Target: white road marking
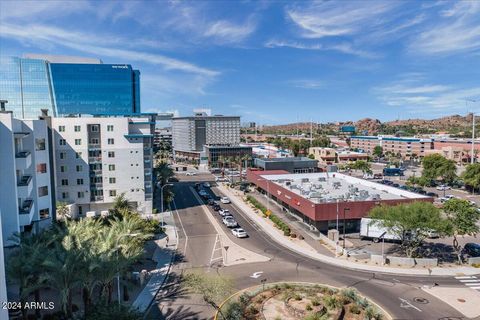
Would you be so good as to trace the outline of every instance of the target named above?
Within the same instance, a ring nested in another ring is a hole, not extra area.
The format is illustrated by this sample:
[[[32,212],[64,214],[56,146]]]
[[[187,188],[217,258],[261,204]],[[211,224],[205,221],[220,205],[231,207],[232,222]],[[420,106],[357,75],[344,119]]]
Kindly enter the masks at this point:
[[[185,236],[185,244],[183,253],[186,254],[187,247],[188,241],[188,236],[185,229],[183,225],[183,223],[178,212],[177,207],[174,199],[173,202],[173,203],[175,207],[175,211],[179,220],[181,227]],[[177,241],[178,243],[178,239],[177,237]]]
[[[254,272],[250,277],[255,279],[260,277],[263,273],[263,271],[258,271],[260,272]]]
[[[401,298],[399,298],[401,302],[400,307],[403,308],[407,309],[412,308],[420,312],[422,312],[422,310],[421,310],[415,306],[411,304],[408,300]]]
[[[480,290],[480,286],[476,286],[478,287],[468,287],[475,290]]]
[[[463,283],[474,282],[479,282],[479,280],[475,279],[472,279],[468,280],[458,280]]]
[[[480,285],[480,282],[475,282],[473,283],[465,283],[465,285],[469,286],[473,286]]]
[[[469,279],[476,278],[476,276],[459,276],[455,277],[455,279]]]

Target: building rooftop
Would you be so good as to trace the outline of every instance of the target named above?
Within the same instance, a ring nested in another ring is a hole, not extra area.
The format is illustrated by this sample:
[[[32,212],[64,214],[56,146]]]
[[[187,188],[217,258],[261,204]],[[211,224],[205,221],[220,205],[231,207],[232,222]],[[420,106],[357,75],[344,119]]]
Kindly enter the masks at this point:
[[[339,201],[371,201],[428,198],[422,195],[370,181],[353,177],[339,173],[328,173],[324,172],[318,173],[290,174],[271,174],[267,172],[258,172],[257,175],[262,178],[274,183],[315,203],[329,203]]]
[[[22,57],[29,59],[34,59],[45,60],[51,63],[61,63],[82,64],[102,64],[101,60],[97,58],[83,57],[74,56],[58,55],[41,54],[27,53]]]

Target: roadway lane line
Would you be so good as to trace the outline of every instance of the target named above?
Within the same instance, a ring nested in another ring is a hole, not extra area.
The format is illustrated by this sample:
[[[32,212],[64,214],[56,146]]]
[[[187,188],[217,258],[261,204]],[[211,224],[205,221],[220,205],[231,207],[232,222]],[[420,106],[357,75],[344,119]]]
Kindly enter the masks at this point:
[[[455,279],[467,279],[478,278],[475,276],[457,276],[459,277],[455,277]]]
[[[175,208],[175,211],[179,220],[181,227],[185,236],[185,244],[183,253],[186,254],[186,252],[188,241],[188,236],[183,225],[182,221],[178,212],[177,207],[175,201],[176,200],[173,200],[173,204]]]
[[[476,286],[478,287],[469,287],[470,289],[479,290],[480,290],[480,286]]]
[[[465,283],[474,282],[480,282],[479,280],[475,279],[470,279],[468,280],[458,280],[461,282],[467,284]]]

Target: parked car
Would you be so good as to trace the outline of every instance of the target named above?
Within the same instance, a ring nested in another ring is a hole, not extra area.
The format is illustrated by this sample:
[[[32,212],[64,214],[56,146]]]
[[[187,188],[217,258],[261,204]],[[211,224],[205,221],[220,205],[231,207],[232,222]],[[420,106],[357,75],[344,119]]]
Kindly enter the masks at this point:
[[[220,209],[219,212],[220,215],[224,217],[224,216],[231,215],[228,209]]]
[[[438,194],[433,192],[428,192],[427,191],[426,196],[433,197],[438,197]]]
[[[381,174],[376,173],[376,174],[373,175],[373,179],[383,179],[383,175]]]
[[[417,191],[419,194],[426,195],[427,193],[428,192],[423,189],[420,189]]]
[[[209,182],[204,182],[203,185],[203,187],[208,188],[212,187],[211,186]]]
[[[450,186],[446,185],[440,185],[436,187],[436,189],[441,191],[450,190],[451,188]]]
[[[221,209],[221,208],[218,204],[214,204],[213,206],[213,210],[216,211],[222,210]]]
[[[234,219],[232,216],[227,216],[222,220],[225,225],[230,228],[233,228],[238,226],[238,224]]]
[[[227,197],[223,197],[219,200],[224,204],[229,204],[231,202],[229,198]]]
[[[466,243],[463,249],[463,253],[469,256],[470,257],[480,257],[480,244],[474,243]]]
[[[186,171],[186,176],[192,176],[196,175],[196,173],[191,171],[187,172]]]
[[[468,200],[468,201],[471,205],[476,207],[477,206],[476,202],[472,201],[473,200]]]
[[[427,229],[429,230],[426,230],[425,235],[429,238],[431,239],[435,238],[439,238],[440,236],[440,235],[436,230],[432,229]]]
[[[214,198],[209,198],[207,202],[209,206],[210,205],[212,206],[217,203],[212,199]]]
[[[199,183],[195,183],[195,187],[194,187],[198,192],[201,188],[201,184]]]
[[[246,238],[248,236],[246,232],[241,228],[234,228],[233,230],[232,228],[232,233],[235,237],[240,238]]]
[[[397,188],[401,186],[397,183],[393,183],[392,186],[392,187],[396,187]]]
[[[399,188],[403,190],[409,190],[409,187],[406,185],[401,185]]]

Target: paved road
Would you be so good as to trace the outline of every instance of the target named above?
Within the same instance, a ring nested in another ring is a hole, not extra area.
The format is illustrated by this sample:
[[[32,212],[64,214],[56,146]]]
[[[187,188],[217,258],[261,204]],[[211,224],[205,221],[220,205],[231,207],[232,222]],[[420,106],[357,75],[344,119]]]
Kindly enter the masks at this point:
[[[322,283],[340,287],[353,287],[381,305],[396,319],[439,319],[447,317],[461,319],[462,315],[444,303],[420,290],[421,286],[425,285],[429,286],[436,283],[442,286],[459,286],[458,280],[451,278],[427,277],[411,277],[377,274],[344,269],[304,257],[285,248],[275,242],[255,225],[239,210],[233,205],[221,205],[230,210],[237,221],[247,232],[250,237],[246,239],[237,239],[232,236],[233,240],[248,249],[269,256],[272,261],[218,268],[217,273],[231,276],[235,279],[237,288],[240,289],[259,284],[261,279],[267,279],[267,282],[286,281],[304,281]],[[202,266],[210,257],[213,244],[211,240],[214,233],[213,228],[208,222],[203,210],[199,210],[196,200],[185,182],[181,182],[176,185],[176,203],[178,207],[177,227],[185,231],[180,233],[180,237],[184,239],[184,247],[180,246],[180,250],[185,253],[186,265],[190,267]],[[189,305],[190,311],[194,310],[193,314],[187,313],[190,319],[207,319],[211,310],[204,306],[198,307],[198,302],[194,302],[195,306]],[[183,309],[181,314],[185,319],[185,303],[192,303],[183,296],[175,304]],[[422,304],[415,302],[415,298],[426,298],[430,303]],[[168,319],[182,319],[170,310]],[[261,277],[254,279],[250,277],[254,272],[263,272]],[[195,176],[196,182],[202,178],[211,180],[211,176]],[[220,195],[218,189],[212,187],[212,192]],[[182,177],[180,181],[185,181],[187,177]]]

